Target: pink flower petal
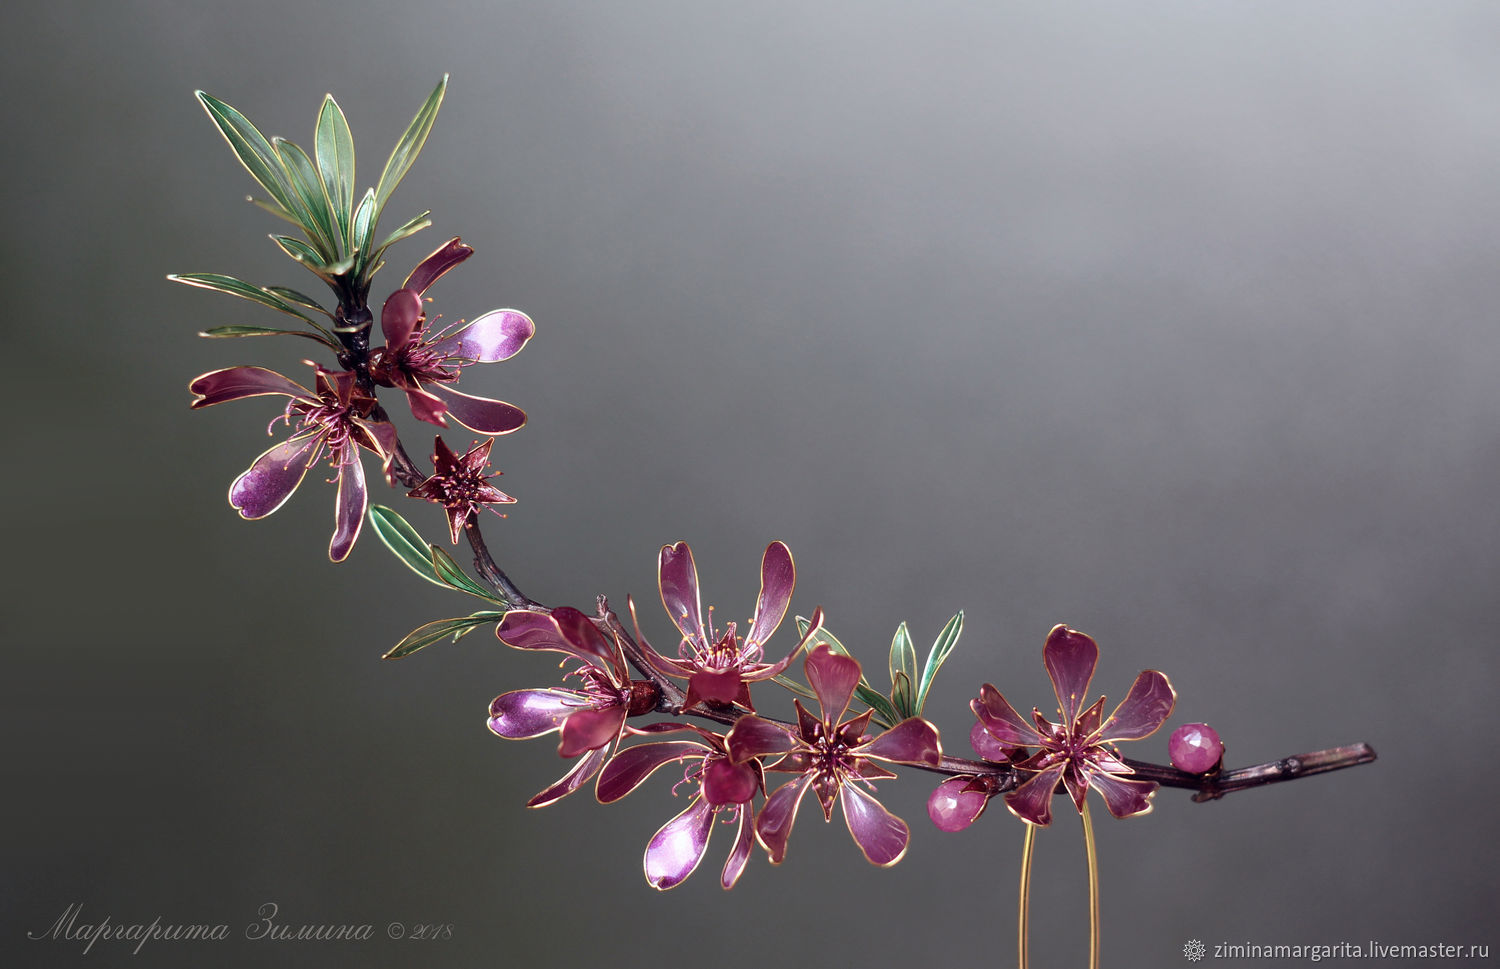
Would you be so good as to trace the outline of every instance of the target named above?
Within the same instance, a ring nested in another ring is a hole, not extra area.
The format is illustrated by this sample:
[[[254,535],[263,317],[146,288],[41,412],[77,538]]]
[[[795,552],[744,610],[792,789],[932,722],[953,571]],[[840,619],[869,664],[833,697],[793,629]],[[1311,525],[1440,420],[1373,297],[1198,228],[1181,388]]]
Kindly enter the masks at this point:
[[[402,288],[422,294],[440,277],[472,255],[474,250],[455,237],[421,261],[403,283]]]
[[[724,741],[731,757],[735,762],[744,763],[752,758],[789,753],[798,746],[798,742],[788,727],[753,715],[740,717]]]
[[[892,762],[917,765],[938,766],[941,760],[941,749],[938,731],[931,723],[919,717],[913,717],[902,721],[879,735],[872,741],[858,750],[861,755]]]
[[[1031,722],[1016,711],[992,684],[983,684],[979,698],[970,702],[971,709],[991,735],[1002,744],[1017,746],[1035,746],[1042,743],[1043,738]]]
[[[608,748],[599,748],[589,752],[578,760],[570,771],[561,779],[531,798],[527,803],[527,807],[544,807],[572,793],[578,789],[597,773],[608,757]]]
[[[259,455],[248,469],[231,483],[228,502],[246,519],[257,519],[268,516],[280,508],[299,486],[311,464],[315,462],[321,449],[321,438],[315,431],[276,445]]]
[[[768,798],[756,819],[755,830],[757,839],[768,852],[771,864],[779,864],[784,860],[787,842],[794,823],[800,803],[810,786],[811,774],[801,774],[779,787]]]
[[[1008,762],[1011,754],[1015,749],[1015,744],[1005,744],[989,733],[982,721],[976,721],[970,732],[970,740],[971,746],[977,755],[983,759],[1000,763]]]
[[[702,789],[705,799],[713,806],[743,804],[751,800],[759,787],[761,777],[751,765],[734,763],[722,757],[713,757],[706,760],[707,766],[703,773]]]
[[[764,644],[774,632],[784,617],[795,585],[795,567],[790,553],[786,545],[778,541],[769,545],[763,556],[760,590],[753,622],[746,639],[745,648]]]
[[[511,358],[520,352],[535,333],[535,324],[525,313],[511,309],[501,309],[485,313],[458,331],[435,342],[432,349],[445,358],[484,363],[498,362]]]
[[[576,692],[551,689],[528,689],[509,692],[496,697],[491,705],[488,726],[491,731],[506,739],[531,739],[559,730],[567,717],[588,705],[587,699]]]
[[[586,709],[575,712],[565,720],[562,726],[559,747],[559,755],[566,758],[580,755],[588,751],[606,747],[618,737],[627,715],[627,706],[621,704],[600,709]]]
[[[935,826],[944,832],[955,832],[965,829],[981,815],[988,802],[988,796],[982,791],[968,790],[972,777],[958,776],[946,780],[937,787],[929,798],[927,807],[929,816]]]
[[[1166,676],[1158,671],[1149,670],[1139,673],[1126,698],[1121,702],[1099,730],[1098,737],[1107,741],[1139,740],[1149,736],[1161,727],[1169,717],[1175,704],[1175,692]]]
[[[685,541],[662,547],[659,557],[659,590],[664,607],[684,638],[702,648],[706,647],[706,638],[702,624],[697,572],[690,547]]]
[[[1066,762],[1051,767],[1028,780],[1015,790],[1005,795],[1005,804],[1017,817],[1040,826],[1049,825],[1051,818],[1051,802],[1056,788],[1066,767]]]
[[[836,723],[842,719],[861,677],[860,664],[851,657],[836,653],[826,644],[821,644],[812,651],[805,663],[805,671],[808,681],[818,698],[825,722]]]
[[[511,404],[496,400],[466,395],[451,389],[442,384],[431,384],[428,389],[442,400],[447,407],[448,415],[470,429],[486,434],[498,435],[514,432],[526,423],[525,412]]]
[[[696,868],[704,856],[712,830],[713,814],[711,807],[701,798],[694,798],[688,808],[668,822],[652,837],[646,849],[644,862],[646,879],[653,888],[665,891],[682,883]]]
[[[727,890],[733,888],[742,874],[748,862],[754,842],[754,826],[752,813],[747,805],[739,810],[738,829],[735,843],[731,851],[721,874],[721,886]]]
[[[198,397],[190,405],[193,410],[232,400],[261,395],[278,394],[293,397],[311,397],[310,392],[299,384],[280,374],[264,368],[249,366],[238,366],[205,373],[189,383],[189,390]]]
[[[422,301],[418,291],[403,288],[397,290],[386,299],[381,311],[381,326],[388,354],[394,354],[415,340],[423,315]]]
[[[652,773],[666,764],[691,758],[703,758],[708,751],[702,744],[688,741],[674,741],[643,744],[618,751],[600,775],[596,791],[597,799],[602,803],[611,803],[631,793]]]
[[[330,542],[329,557],[333,562],[342,562],[350,554],[359,534],[365,515],[367,500],[366,482],[362,466],[356,449],[350,447],[347,458],[339,467],[336,506],[336,527]]]
[[[519,649],[556,651],[570,655],[587,665],[609,670],[617,670],[617,656],[586,616],[571,607],[559,607],[550,615],[527,610],[513,610],[506,613],[496,631],[497,637],[508,645]],[[560,625],[560,621],[567,624],[566,630]]]
[[[1071,725],[1077,717],[1097,663],[1098,647],[1093,638],[1058,624],[1049,633],[1044,648],[1044,662],[1053,684],[1066,725]]]
[[[850,783],[842,786],[842,804],[844,816],[852,837],[867,859],[878,866],[887,867],[898,863],[906,852],[909,840],[909,828],[902,820],[889,812],[873,797],[856,784]]]
[[[446,416],[448,411],[447,405],[436,395],[419,387],[405,387],[404,390],[409,407],[414,417],[425,422],[447,428]]]
[[[729,704],[746,697],[745,688],[739,668],[732,668],[721,672],[697,672],[690,676],[687,703],[689,707],[697,700],[706,700]]]
[[[1119,819],[1149,812],[1152,807],[1151,799],[1158,787],[1156,782],[1120,778],[1103,772],[1089,771],[1089,784],[1102,795],[1111,814]]]

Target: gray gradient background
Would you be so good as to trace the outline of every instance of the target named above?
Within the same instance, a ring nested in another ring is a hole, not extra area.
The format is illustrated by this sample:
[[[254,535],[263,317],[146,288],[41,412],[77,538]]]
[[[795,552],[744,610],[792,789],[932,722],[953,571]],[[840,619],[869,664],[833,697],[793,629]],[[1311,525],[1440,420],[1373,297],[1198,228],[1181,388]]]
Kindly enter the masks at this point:
[[[877,672],[896,622],[907,619],[924,648],[955,608],[967,609],[967,634],[928,707],[953,751],[965,749],[966,700],[988,679],[1024,704],[1050,697],[1039,653],[1046,629],[1065,620],[1102,642],[1097,689],[1119,698],[1140,667],[1167,670],[1181,695],[1174,720],[1216,724],[1236,765],[1364,739],[1381,753],[1377,765],[1199,805],[1166,791],[1149,817],[1099,824],[1105,949],[1111,966],[1179,965],[1183,941],[1494,943],[1497,516],[1500,420],[1500,8],[1485,3],[739,4],[87,4],[5,12],[6,424],[3,728],[8,744],[0,884],[0,961],[8,965],[295,966],[900,965],[1012,959],[1020,826],[998,810],[962,836],[941,836],[922,819],[925,774],[883,785],[884,799],[914,824],[910,857],[890,872],[867,866],[842,830],[805,813],[781,870],[756,860],[734,893],[716,888],[725,835],[686,887],[658,896],[639,875],[645,840],[676,808],[663,780],[608,809],[580,796],[541,812],[521,805],[564,768],[548,742],[504,743],[484,730],[485,705],[497,692],[551,681],[552,665],[479,636],[393,664],[377,657],[409,628],[468,606],[410,577],[369,535],[342,568],[325,561],[333,492],[315,478],[272,520],[245,524],[224,503],[225,486],[263,446],[264,401],[189,413],[187,379],[238,362],[295,369],[306,345],[196,340],[198,328],[272,316],[162,279],[170,271],[214,271],[315,289],[264,237],[278,223],[238,200],[252,187],[190,95],[199,86],[239,106],[266,130],[309,143],[320,95],[333,90],[353,124],[364,186],[440,73],[453,72],[448,104],[389,218],[432,208],[437,226],[399,249],[379,291],[448,236],[461,233],[479,254],[433,292],[450,318],[510,304],[533,314],[539,335],[516,361],[472,373],[465,387],[525,405],[532,422],[494,450],[519,505],[489,532],[520,586],[548,603],[636,593],[659,641],[670,627],[652,600],[657,547],[691,540],[712,602],[748,614],[763,545],[784,538],[801,569],[794,610],[827,609],[830,625]],[[1078,826],[1066,817],[1038,840],[1035,963],[1078,965],[1087,946],[1084,875]],[[117,922],[226,922],[234,938],[218,945],[82,946],[34,940],[70,902]],[[288,923],[452,923],[446,942],[277,945],[239,937],[270,899]],[[1164,733],[1128,752],[1164,760]]]

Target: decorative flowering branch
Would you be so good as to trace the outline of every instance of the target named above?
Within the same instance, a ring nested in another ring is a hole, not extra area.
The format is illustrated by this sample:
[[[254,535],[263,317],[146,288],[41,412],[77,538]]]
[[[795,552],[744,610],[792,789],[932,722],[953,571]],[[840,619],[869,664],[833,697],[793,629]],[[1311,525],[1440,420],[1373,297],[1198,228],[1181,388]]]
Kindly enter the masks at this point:
[[[313,466],[326,459],[337,487],[331,560],[348,557],[367,518],[380,539],[414,574],[482,601],[484,609],[418,626],[384,655],[394,660],[486,625],[510,648],[557,652],[566,657],[563,684],[503,692],[490,703],[488,725],[497,736],[514,740],[558,734],[558,754],[574,763],[527,803],[536,808],[566,797],[591,782],[600,803],[619,801],[664,767],[678,765],[688,801],[647,843],[643,864],[649,885],[670,890],[700,866],[716,820],[736,829],[719,881],[727,890],[743,875],[758,844],[773,864],[783,861],[799,807],[811,793],[829,822],[837,805],[858,848],[873,865],[894,866],[909,846],[909,826],[878,803],[877,788],[904,766],[944,776],[928,800],[929,819],[945,832],[966,829],[999,797],[1024,829],[1019,958],[1027,962],[1026,912],[1034,831],[1051,823],[1053,798],[1066,794],[1082,819],[1089,860],[1093,965],[1098,959],[1097,868],[1086,794],[1094,789],[1117,819],[1147,813],[1160,786],[1192,789],[1196,801],[1370,762],[1376,754],[1362,743],[1231,770],[1222,769],[1223,743],[1207,724],[1184,724],[1171,736],[1171,766],[1124,758],[1115,744],[1147,738],[1168,722],[1176,695],[1165,673],[1144,670],[1108,718],[1103,697],[1085,706],[1099,651],[1094,639],[1060,624],[1047,635],[1042,656],[1056,695],[1058,719],[1020,713],[993,684],[979,688],[968,738],[977,760],[944,753],[937,727],[922,715],[929,689],[963,633],[962,611],[944,627],[920,667],[909,630],[901,623],[888,650],[889,690],[871,685],[858,661],[826,627],[821,609],[797,621],[797,640],[780,658],[767,646],[788,612],[797,575],[788,546],[774,541],[764,551],[756,609],[744,632],[701,608],[696,565],[687,542],[663,545],[658,556],[659,598],[680,638],[674,651],[658,652],[640,633],[633,600],[629,631],[601,595],[592,616],[569,606],[548,607],[525,596],[492,557],[480,528],[484,508],[517,500],[490,484],[492,439],[521,429],[527,416],[515,405],[456,390],[467,368],[514,358],[536,332],[528,315],[506,308],[444,325],[428,311],[430,288],[474,253],[455,237],[424,258],[380,304],[380,345],[372,347],[370,292],[389,248],[432,224],[426,211],[381,238],[377,230],[391,195],[423,147],[447,90],[444,76],[389,156],[376,184],[356,199],[354,140],[340,108],[330,95],[319,110],[312,154],[283,138],[267,138],[236,109],[200,91],[198,100],[266,197],[250,200],[302,233],[271,236],[277,247],[331,288],[331,307],[286,286],[257,286],[220,273],[186,273],[168,278],[254,302],[296,320],[296,329],[233,324],[203,331],[208,338],[296,335],[318,344],[331,359],[313,363],[313,389],[258,365],[233,366],[192,380],[193,408],[260,396],[287,398],[278,417],[292,432],[257,458],[230,486],[229,504],[248,520],[268,516],[287,501]],[[362,452],[377,455],[387,484],[444,509],[451,543],[468,540],[477,581],[439,544],[429,542],[395,510],[368,501]],[[487,438],[454,448],[438,433],[427,473],[411,458],[379,396],[398,391],[416,422],[451,430],[450,420]],[[790,721],[763,714],[754,694],[774,686],[794,693]],[[767,775],[790,775],[767,794]],[[802,680],[787,674],[801,656]]]

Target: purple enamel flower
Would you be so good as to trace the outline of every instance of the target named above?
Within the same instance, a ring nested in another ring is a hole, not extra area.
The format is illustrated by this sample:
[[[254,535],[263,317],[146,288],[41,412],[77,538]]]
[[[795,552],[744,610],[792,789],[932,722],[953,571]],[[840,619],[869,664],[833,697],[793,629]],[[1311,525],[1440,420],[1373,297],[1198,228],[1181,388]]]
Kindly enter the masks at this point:
[[[685,541],[661,548],[659,563],[659,586],[662,603],[682,634],[676,660],[656,654],[654,658],[667,674],[688,679],[687,708],[701,701],[738,704],[752,711],[748,683],[771,678],[782,673],[806,643],[806,636],[785,658],[772,664],[765,661],[764,645],[784,618],[795,584],[795,566],[786,545],[778,541],[770,544],[763,555],[760,592],[748,633],[742,641],[738,636],[735,623],[729,622],[721,634],[714,626],[711,608],[706,626],[700,604],[698,576],[690,547]],[[808,633],[819,624],[814,621]]]
[[[725,740],[734,763],[747,763],[750,759],[782,755],[768,770],[798,774],[771,793],[756,820],[756,835],[775,865],[784,859],[788,839],[800,804],[809,790],[815,791],[826,821],[831,820],[835,802],[841,801],[844,818],[854,840],[868,860],[879,866],[892,866],[904,856],[909,840],[909,827],[871,796],[872,781],[897,776],[875,761],[938,767],[942,756],[937,728],[919,717],[908,718],[875,737],[865,734],[873,711],[844,719],[861,675],[859,662],[822,644],[812,651],[804,664],[807,680],[818,700],[821,713],[815,717],[794,699],[798,722],[794,727],[750,715],[740,718]]]
[[[647,882],[660,891],[679,886],[696,869],[706,853],[715,821],[736,826],[737,834],[719,881],[726,890],[734,886],[747,864],[754,841],[751,801],[757,792],[764,793],[763,767],[757,758],[738,764],[729,758],[723,737],[695,726],[664,723],[628,731],[642,736],[689,731],[698,735],[698,740],[656,741],[619,750],[600,775],[595,795],[601,803],[609,803],[628,795],[656,770],[670,763],[684,764],[682,781],[693,791],[687,807],[661,827],[648,843],[643,860]]]
[[[462,456],[456,455],[438,435],[436,436],[433,455],[434,473],[408,493],[408,497],[424,499],[442,505],[449,520],[452,541],[456,544],[466,524],[476,518],[486,503],[513,503],[517,500],[487,483],[489,478],[498,476],[500,472],[489,475],[484,474],[493,440],[476,443]]]
[[[242,398],[266,395],[284,395],[290,399],[280,420],[295,426],[290,438],[262,453],[230,486],[229,502],[246,520],[269,516],[288,500],[313,465],[326,454],[337,475],[336,526],[328,552],[334,562],[345,560],[358,536],[366,511],[367,489],[359,454],[360,447],[376,453],[387,466],[395,451],[397,436],[392,424],[369,419],[376,401],[358,389],[354,373],[346,371],[331,372],[308,362],[315,368],[315,392],[278,373],[254,366],[233,367],[204,374],[191,381],[188,389],[198,397],[190,405],[195,409]]]
[[[432,283],[474,253],[472,249],[455,238],[421,262],[398,290],[388,297],[381,310],[381,326],[386,344],[374,353],[371,375],[376,382],[405,392],[414,417],[446,428],[448,415],[476,432],[493,435],[509,433],[525,424],[525,412],[506,402],[463,394],[451,388],[465,365],[503,361],[519,353],[535,332],[534,324],[523,312],[507,309],[491,311],[466,324],[460,323],[434,331],[428,326],[422,296]]]
[[[1092,638],[1060,624],[1049,632],[1042,655],[1058,701],[1061,723],[1053,724],[1034,709],[1031,722],[1020,715],[994,686],[985,684],[971,706],[987,734],[999,745],[1036,750],[1013,766],[1031,776],[1005,796],[1006,807],[1023,820],[1043,827],[1051,822],[1051,799],[1061,783],[1081,813],[1090,786],[1100,791],[1112,816],[1122,818],[1149,812],[1157,783],[1130,778],[1134,771],[1121,760],[1113,743],[1142,739],[1154,733],[1168,719],[1175,703],[1175,693],[1166,675],[1150,669],[1139,674],[1126,697],[1105,720],[1102,715],[1104,696],[1085,709],[1082,705],[1097,663],[1098,647]]]
[[[592,620],[576,609],[561,607],[548,614],[523,610],[507,611],[496,630],[500,641],[519,649],[563,652],[580,664],[566,676],[578,678],[577,689],[533,689],[513,691],[497,697],[490,706],[488,726],[496,735],[509,739],[529,739],[555,732],[560,733],[559,756],[580,759],[565,776],[527,801],[532,808],[547,805],[575,791],[597,774],[622,736],[631,707],[632,687],[618,643],[607,640]]]

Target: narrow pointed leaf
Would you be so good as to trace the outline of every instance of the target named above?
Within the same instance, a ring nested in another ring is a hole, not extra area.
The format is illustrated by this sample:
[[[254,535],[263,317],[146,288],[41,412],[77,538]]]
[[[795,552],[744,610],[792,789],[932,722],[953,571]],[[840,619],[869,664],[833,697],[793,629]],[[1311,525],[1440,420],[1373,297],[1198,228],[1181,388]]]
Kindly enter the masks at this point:
[[[335,261],[339,255],[335,232],[335,222],[316,167],[305,151],[293,142],[277,137],[272,142],[289,177],[293,192],[292,201],[298,212],[304,218],[309,237],[323,255],[323,262]]]
[[[929,653],[916,694],[914,715],[920,715],[933,682],[939,670],[956,646],[963,627],[964,614],[961,609],[943,628]]]
[[[353,247],[350,229],[353,219],[355,180],[355,154],[352,135],[345,116],[331,94],[325,96],[319,115],[315,136],[315,151],[318,169],[328,202],[333,211],[346,251],[351,251]]]
[[[374,231],[377,212],[374,190],[368,189],[356,208],[351,226],[353,265],[356,277],[367,279],[374,275],[370,268],[371,239]]]
[[[481,586],[466,574],[448,552],[436,545],[429,545],[429,551],[436,575],[450,587],[487,600],[503,604],[503,600],[496,598],[495,594]]]
[[[196,95],[218,129],[242,164],[256,181],[267,191],[289,218],[295,213],[286,173],[276,152],[261,132],[236,109],[202,91],[196,91]]]
[[[368,513],[373,528],[380,539],[407,567],[432,583],[449,588],[453,587],[439,577],[429,550],[430,546],[406,520],[391,508],[379,504],[370,506]]]
[[[313,298],[291,288],[279,286],[266,286],[265,291],[290,302],[312,309],[333,320],[333,315]]]
[[[327,346],[336,351],[340,349],[337,344],[316,333],[249,325],[228,325],[200,331],[200,336],[210,338],[224,338],[247,337],[270,335],[292,335],[311,339]]]
[[[897,674],[904,672],[908,681],[916,681],[916,655],[907,624],[903,621],[898,627],[891,644],[889,659],[889,668],[893,687],[897,682]]]
[[[388,247],[407,238],[432,225],[431,212],[427,211],[407,222],[386,237],[374,251],[371,257],[378,259]]]
[[[445,74],[416,115],[390,156],[375,191],[375,208],[377,213],[383,210],[385,203],[414,162],[422,149],[434,123],[445,93],[449,77]]]
[[[456,639],[477,627],[501,619],[503,612],[477,612],[469,616],[437,620],[423,625],[410,633],[383,655],[382,659],[399,659],[450,636]]]
[[[326,281],[331,281],[333,275],[329,272],[325,257],[314,247],[299,239],[281,234],[271,234],[270,238],[290,257]]]
[[[910,678],[904,670],[899,670],[895,673],[891,695],[891,702],[897,714],[904,718],[917,715],[914,687]]]
[[[212,273],[169,274],[168,280],[228,294],[255,302],[311,323],[316,322],[287,301],[265,290],[230,276]]]
[[[300,229],[305,229],[301,222],[276,202],[251,196],[246,196],[246,201],[276,217]]]

